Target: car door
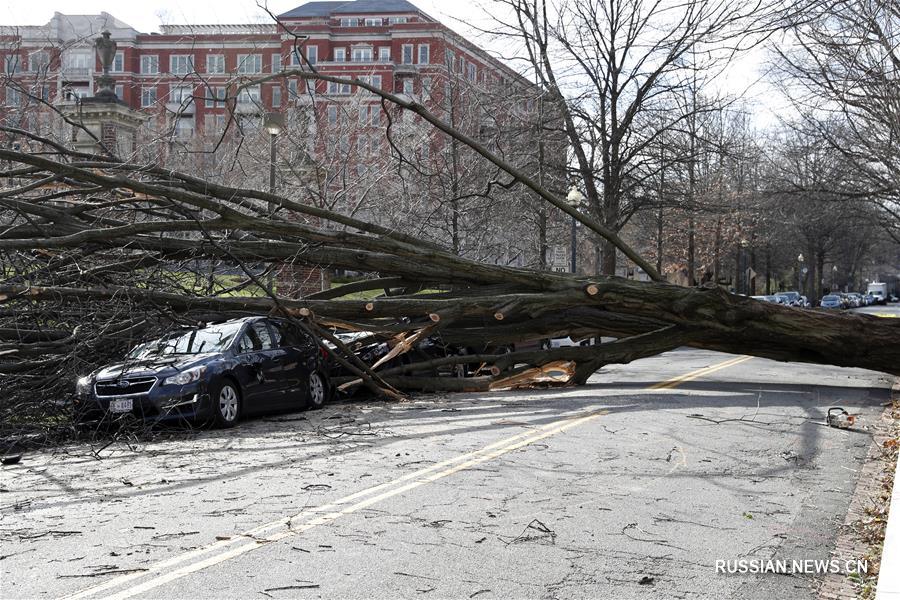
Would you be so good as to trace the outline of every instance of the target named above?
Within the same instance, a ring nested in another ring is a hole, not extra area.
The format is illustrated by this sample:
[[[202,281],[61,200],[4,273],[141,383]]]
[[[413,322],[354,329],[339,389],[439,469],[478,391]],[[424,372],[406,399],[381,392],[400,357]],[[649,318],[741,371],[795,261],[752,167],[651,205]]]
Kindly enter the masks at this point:
[[[271,332],[265,322],[261,320],[248,325],[238,342],[237,355],[238,369],[244,395],[244,411],[249,413],[258,412],[277,407],[281,401],[282,385],[279,380],[280,374],[279,370],[280,364],[277,358]]]
[[[308,393],[309,375],[315,367],[316,345],[310,337],[290,323],[279,319],[273,319],[268,322],[272,328],[275,345],[279,352],[278,359],[281,365],[280,377],[282,384],[284,403],[284,407],[292,407],[305,400]]]

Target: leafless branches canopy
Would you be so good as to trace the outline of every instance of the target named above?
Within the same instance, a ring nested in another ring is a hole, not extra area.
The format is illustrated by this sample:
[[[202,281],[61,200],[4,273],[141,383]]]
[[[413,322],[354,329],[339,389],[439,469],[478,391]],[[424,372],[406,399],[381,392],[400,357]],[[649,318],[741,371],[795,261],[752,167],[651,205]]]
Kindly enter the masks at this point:
[[[740,2],[647,3],[625,0],[600,3],[577,0],[552,5],[541,0],[502,0],[512,18],[500,33],[522,44],[532,73],[545,92],[539,102],[558,114],[557,129],[574,153],[570,175],[587,193],[587,211],[566,204],[563,185],[544,177],[533,155],[499,141],[508,137],[466,129],[467,115],[447,108],[436,112],[411,97],[386,92],[360,79],[350,81],[318,73],[310,66],[239,82],[237,90],[271,79],[321,80],[355,87],[380,99],[390,161],[355,178],[355,193],[348,197],[344,142],[329,139],[323,152],[335,161],[326,168],[312,163],[313,148],[301,138],[320,116],[315,111],[292,118],[285,137],[298,184],[263,193],[252,162],[223,166],[223,143],[235,158],[252,146],[252,135],[216,139],[212,151],[200,148],[185,169],[138,150],[128,156],[74,152],[53,132],[6,123],[0,130],[9,143],[0,148],[0,267],[0,375],[3,379],[2,418],[27,418],[30,408],[68,396],[74,379],[138,342],[176,326],[247,314],[274,313],[288,316],[328,339],[334,329],[368,332],[389,342],[405,359],[400,366],[373,369],[339,347],[329,351],[356,376],[350,385],[364,384],[390,398],[405,390],[487,390],[536,380],[536,368],[554,366],[568,383],[582,383],[604,364],[631,361],[686,345],[768,358],[868,368],[900,375],[900,324],[864,315],[837,315],[761,303],[711,285],[682,287],[665,283],[658,268],[625,242],[619,231],[648,204],[662,211],[666,168],[681,168],[694,201],[695,174],[716,172],[717,165],[699,148],[698,122],[714,103],[698,93],[698,79],[737,50],[764,37],[772,24],[757,17],[771,7]],[[896,47],[882,43],[876,6],[860,1],[874,13],[846,24],[842,11],[814,17],[857,34],[867,51],[852,60],[870,60],[882,68],[850,83],[847,47],[817,32],[814,22],[798,24],[806,57],[783,57],[789,66],[830,93],[847,118],[833,139],[875,190],[897,190],[897,135]],[[515,236],[522,220],[545,227],[548,210],[576,219],[603,245],[603,275],[588,277],[529,268],[546,266],[546,229],[542,230],[540,263],[528,265],[479,254],[477,241],[506,228]],[[360,281],[301,298],[289,290],[312,269],[360,273]],[[749,157],[755,150],[729,136],[725,118],[703,126],[705,144]],[[618,338],[614,343],[544,350],[539,340],[557,336]],[[416,355],[413,343],[427,335],[464,351],[437,358]],[[619,251],[655,281],[643,282],[612,277]],[[718,207],[716,262],[727,215],[723,188],[711,186],[707,198]],[[437,196],[432,212],[407,210],[410,197]],[[415,155],[434,138],[444,145],[439,157]],[[469,365],[467,378],[438,376],[456,363]],[[534,146],[535,125],[528,124],[519,131],[524,146]],[[490,121],[490,102],[483,103],[475,121]],[[673,140],[687,133],[690,143],[676,152]],[[427,220],[444,227],[438,235],[422,223]],[[518,126],[498,116],[495,128]]]

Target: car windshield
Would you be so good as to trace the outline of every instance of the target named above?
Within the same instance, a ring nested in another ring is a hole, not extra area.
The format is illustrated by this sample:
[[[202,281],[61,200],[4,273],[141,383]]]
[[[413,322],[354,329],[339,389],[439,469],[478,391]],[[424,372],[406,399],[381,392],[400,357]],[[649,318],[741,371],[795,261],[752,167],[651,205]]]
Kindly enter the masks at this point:
[[[826,295],[823,299],[823,301],[838,301],[840,300],[837,296],[831,295]]]
[[[795,292],[786,292],[777,294],[780,297],[785,298],[791,301],[795,300],[795,299],[799,298],[799,293]]]
[[[221,352],[229,346],[241,328],[242,323],[226,323],[175,334],[140,345],[129,353],[129,358],[141,358],[152,355],[197,354],[211,352]]]

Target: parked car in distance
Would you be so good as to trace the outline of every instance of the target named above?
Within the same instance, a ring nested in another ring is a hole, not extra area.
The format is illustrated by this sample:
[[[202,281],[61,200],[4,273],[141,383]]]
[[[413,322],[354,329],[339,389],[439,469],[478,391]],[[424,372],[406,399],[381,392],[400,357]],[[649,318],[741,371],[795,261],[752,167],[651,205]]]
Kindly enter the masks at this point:
[[[801,293],[794,291],[788,291],[786,292],[780,292],[776,294],[780,301],[785,304],[789,306],[801,306]]]
[[[853,292],[846,294],[849,296],[851,303],[851,307],[856,308],[860,307],[865,306],[863,298],[861,294]]]
[[[77,417],[83,420],[130,414],[146,420],[186,420],[207,422],[219,427],[233,427],[243,416],[271,411],[322,407],[331,391],[322,353],[314,339],[285,320],[261,317],[249,317],[177,332],[136,346],[122,361],[100,368],[77,381],[74,405]]]
[[[832,294],[823,297],[820,303],[820,308],[835,309],[840,309],[844,308],[843,302],[840,296]]]

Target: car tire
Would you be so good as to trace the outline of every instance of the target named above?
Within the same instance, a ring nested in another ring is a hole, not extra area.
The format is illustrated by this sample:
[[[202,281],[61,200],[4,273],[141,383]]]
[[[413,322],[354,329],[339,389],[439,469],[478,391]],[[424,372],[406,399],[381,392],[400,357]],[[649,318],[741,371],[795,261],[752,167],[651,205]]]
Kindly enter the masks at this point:
[[[329,393],[329,384],[327,379],[320,371],[313,371],[309,377],[308,386],[307,407],[311,410],[317,410],[322,408],[328,399]]]
[[[240,391],[237,385],[231,379],[222,379],[211,388],[210,393],[212,416],[212,425],[216,428],[227,428],[235,426],[240,418],[242,410],[242,399]]]

